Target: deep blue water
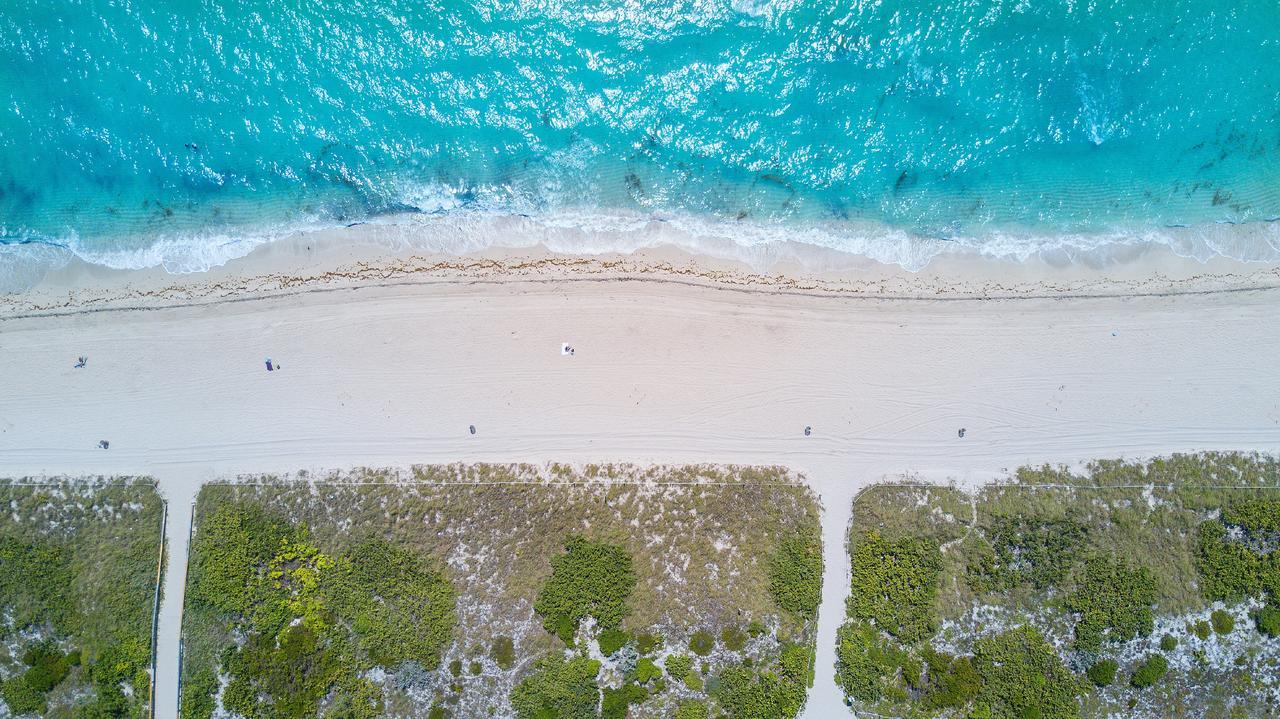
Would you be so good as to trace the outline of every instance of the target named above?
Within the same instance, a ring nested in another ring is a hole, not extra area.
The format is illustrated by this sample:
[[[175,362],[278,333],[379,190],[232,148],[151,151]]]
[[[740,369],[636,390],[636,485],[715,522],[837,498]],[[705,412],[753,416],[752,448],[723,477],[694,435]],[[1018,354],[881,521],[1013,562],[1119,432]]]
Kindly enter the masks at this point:
[[[897,238],[932,238],[1004,253],[1066,237],[1158,236],[1167,226],[1260,222],[1280,215],[1280,2],[1207,0],[856,2],[679,1],[239,0],[8,0],[0,5],[0,234],[5,242],[64,246],[96,263],[200,269],[284,228],[347,223],[402,211],[467,215],[521,213],[554,223],[621,213],[696,220],[725,236],[806,238],[876,256],[876,227]]]

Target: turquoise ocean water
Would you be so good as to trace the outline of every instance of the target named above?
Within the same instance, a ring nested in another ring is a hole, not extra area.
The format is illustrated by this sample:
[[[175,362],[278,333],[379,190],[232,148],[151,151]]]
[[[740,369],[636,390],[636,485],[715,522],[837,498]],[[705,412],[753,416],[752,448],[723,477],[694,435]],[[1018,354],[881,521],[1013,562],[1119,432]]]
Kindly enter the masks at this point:
[[[0,15],[0,266],[77,256],[119,267],[162,264],[174,271],[206,269],[292,228],[339,225],[409,213],[473,219],[518,214],[549,227],[626,228],[653,218],[750,245],[788,237],[915,266],[950,245],[1004,256],[1127,241],[1162,241],[1173,227],[1272,222],[1280,216],[1280,8],[1276,0],[956,1],[584,0],[5,0]],[[1280,257],[1280,234],[1265,229],[1260,246],[1182,247],[1186,252]],[[591,249],[609,249],[610,232],[596,232]]]

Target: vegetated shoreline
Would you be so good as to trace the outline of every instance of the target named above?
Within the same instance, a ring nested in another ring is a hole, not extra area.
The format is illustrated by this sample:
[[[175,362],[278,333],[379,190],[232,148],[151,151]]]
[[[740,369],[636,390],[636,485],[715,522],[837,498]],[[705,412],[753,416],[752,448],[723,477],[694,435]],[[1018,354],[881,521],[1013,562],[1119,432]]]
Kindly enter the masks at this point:
[[[3,599],[0,658],[4,681],[0,683],[0,698],[13,715],[70,716],[81,712],[140,718],[153,716],[156,607],[164,558],[164,505],[153,479],[142,477],[61,477],[0,479],[0,495],[6,508],[0,523],[0,595]]]
[[[1206,453],[1153,458],[1147,461],[1098,460],[1072,471],[1065,467],[1022,467],[1002,481],[968,485],[898,481],[871,485],[858,493],[848,534],[854,577],[849,623],[841,629],[837,678],[855,705],[885,716],[933,716],[951,709],[1003,716],[1032,709],[1043,717],[1261,716],[1272,709],[1280,688],[1269,678],[1280,663],[1280,611],[1270,587],[1268,560],[1237,553],[1235,541],[1274,542],[1280,522],[1280,464],[1274,456],[1255,453]],[[889,605],[860,597],[859,582],[878,571],[904,574],[870,580],[894,587]],[[1026,693],[1019,683],[1040,671],[1061,673],[1048,694]],[[1032,657],[1043,651],[1060,657],[1058,669]],[[1018,669],[1000,673],[990,663],[994,655]]]
[[[205,485],[198,503],[185,636],[183,717],[205,717],[217,702],[238,703],[255,675],[270,671],[261,656],[269,647],[245,647],[228,664],[217,624],[236,613],[238,592],[209,590],[235,580],[236,535],[251,543],[285,519],[307,529],[290,531],[282,547],[250,548],[250,554],[288,551],[279,569],[287,579],[308,566],[306,582],[322,582],[316,591],[289,580],[303,625],[320,637],[333,634],[332,621],[303,608],[331,601],[340,615],[350,600],[323,590],[328,575],[341,585],[380,580],[380,575],[362,575],[362,556],[397,556],[407,549],[438,567],[457,593],[457,627],[433,638],[409,663],[392,647],[342,660],[346,664],[374,661],[376,685],[362,685],[354,674],[335,685],[343,700],[368,708],[383,701],[392,715],[477,717],[509,713],[508,694],[522,717],[547,696],[538,683],[569,670],[544,664],[570,648],[596,667],[573,681],[595,683],[598,670],[606,717],[621,716],[630,705],[638,716],[669,716],[672,711],[703,711],[712,694],[721,706],[750,701],[752,674],[734,666],[745,656],[766,667],[782,654],[809,667],[787,685],[785,703],[792,715],[804,703],[804,676],[811,671],[821,564],[817,509],[812,491],[781,468],[691,466],[687,467],[474,465],[420,466],[409,475],[366,470],[289,478],[256,477]],[[635,586],[632,607],[562,631],[548,611],[593,590],[591,564],[570,573],[572,593],[556,601],[534,587],[563,569],[557,544],[567,538],[566,549],[590,553],[622,553]],[[787,581],[812,586],[796,606],[777,598],[775,543],[801,531],[819,565]],[[237,623],[250,633],[275,625],[259,605]],[[375,542],[347,560],[343,552],[357,526]],[[729,508],[760,494],[751,504],[768,508],[748,522]],[[678,557],[689,541],[711,553],[691,563]],[[687,642],[698,658],[677,672]],[[592,716],[594,700],[563,716]],[[254,585],[245,591],[274,596],[280,589]],[[377,626],[376,616],[355,622],[356,627]],[[261,527],[246,536],[236,527]]]

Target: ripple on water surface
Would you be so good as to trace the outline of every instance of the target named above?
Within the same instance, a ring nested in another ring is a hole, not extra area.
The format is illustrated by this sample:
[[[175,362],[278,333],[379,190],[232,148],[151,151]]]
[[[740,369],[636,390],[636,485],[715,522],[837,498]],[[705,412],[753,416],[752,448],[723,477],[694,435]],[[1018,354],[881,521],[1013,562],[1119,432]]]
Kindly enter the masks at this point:
[[[751,245],[764,235],[810,241],[915,266],[941,240],[1016,257],[1040,250],[1056,236],[1080,245],[1124,234],[1148,239],[1164,227],[1280,218],[1280,6],[1271,0],[1143,2],[789,2],[704,0],[664,3],[368,0],[302,3],[183,1],[108,4],[16,2],[0,11],[0,235],[5,243],[54,243],[101,264],[200,270],[292,228],[334,225],[395,212],[526,214],[553,225],[568,217],[661,216]],[[902,252],[902,236],[919,245]]]

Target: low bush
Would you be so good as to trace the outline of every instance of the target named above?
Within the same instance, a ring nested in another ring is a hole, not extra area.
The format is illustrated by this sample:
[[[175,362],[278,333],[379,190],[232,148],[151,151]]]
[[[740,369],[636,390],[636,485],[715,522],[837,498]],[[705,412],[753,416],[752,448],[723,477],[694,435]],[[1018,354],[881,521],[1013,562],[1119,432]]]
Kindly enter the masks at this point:
[[[930,651],[926,653],[927,682],[924,687],[926,704],[935,709],[958,708],[965,706],[978,695],[983,681],[973,664],[972,659],[966,656],[955,657],[942,653]]]
[[[1223,507],[1219,519],[1205,521],[1200,525],[1196,558],[1202,592],[1206,599],[1237,603],[1247,598],[1259,596],[1275,597],[1280,588],[1280,552],[1263,553],[1263,548],[1273,548],[1280,539],[1280,519],[1280,499],[1259,499],[1233,503]]]
[[[564,554],[551,558],[552,574],[536,597],[534,608],[544,619],[544,627],[561,638],[566,644],[571,645],[579,623],[585,617],[592,616],[603,630],[618,629],[622,620],[628,613],[627,601],[637,581],[630,555],[620,546],[592,541],[574,534],[566,540]]]
[[[741,651],[745,646],[748,637],[744,631],[734,626],[724,627],[721,633],[721,643],[727,649],[733,651]]]
[[[1166,634],[1160,638],[1160,647],[1161,651],[1169,652],[1174,650],[1178,647],[1178,642],[1177,638],[1170,634]]]
[[[692,659],[687,655],[670,655],[664,661],[664,668],[668,675],[677,680],[682,680],[692,669]]]
[[[598,641],[601,653],[605,656],[611,656],[619,650],[629,642],[631,638],[627,632],[616,629],[606,629],[598,636]]]
[[[712,694],[724,715],[729,719],[774,719],[795,716],[804,704],[806,688],[802,678],[792,676],[784,672],[758,671],[740,665],[726,668],[718,677],[718,684]]]
[[[779,607],[805,619],[813,619],[821,599],[822,569],[821,539],[816,528],[797,532],[783,539],[771,562],[770,569],[770,589]]]
[[[552,716],[558,719],[594,719],[597,715],[597,706],[600,700],[600,693],[596,680],[600,665],[595,661],[582,657],[566,660],[561,654],[554,654],[538,660],[532,673],[520,682],[511,692],[511,703],[519,719],[545,719]]]
[[[672,719],[708,719],[709,715],[707,707],[704,702],[691,700],[687,700],[680,703]]]
[[[1077,698],[1084,690],[1081,681],[1067,669],[1054,649],[1035,628],[1024,627],[981,639],[975,643],[974,666],[982,679],[981,687],[974,700],[974,709],[969,715],[988,717],[992,719],[1025,719],[1033,716],[1042,719],[1077,719],[1079,712]]]
[[[1074,591],[1065,598],[1064,605],[1068,610],[1079,615],[1075,630],[1075,645],[1077,649],[1088,652],[1098,651],[1104,642],[1119,642],[1150,634],[1154,626],[1154,607],[1156,600],[1156,583],[1149,571],[1141,567],[1135,569],[1118,560],[1107,557],[1096,556],[1088,559]]]
[[[640,684],[646,684],[651,681],[658,679],[662,676],[662,671],[656,664],[652,658],[646,657],[641,657],[637,662],[633,671],[635,681]]]
[[[618,689],[604,688],[601,715],[602,719],[626,719],[630,706],[642,703],[648,696],[647,690],[634,684],[625,684]]]
[[[1229,634],[1234,630],[1235,624],[1235,619],[1231,614],[1223,610],[1216,610],[1211,613],[1210,620],[1211,625],[1215,633],[1221,635]]]
[[[645,655],[653,653],[662,643],[662,637],[655,634],[640,634],[636,636],[636,644],[637,650],[640,655]]]
[[[896,677],[906,658],[905,652],[897,647],[895,643],[884,639],[875,627],[865,622],[851,621],[846,623],[838,630],[836,679],[846,695],[862,701],[877,701],[886,693],[886,689]]]
[[[688,647],[695,655],[706,657],[714,650],[715,640],[713,636],[708,632],[700,630],[692,635],[689,642]]]
[[[493,660],[502,670],[510,670],[514,665],[515,661],[514,644],[511,637],[501,636],[494,640],[491,648],[490,655]]]
[[[936,628],[934,604],[942,567],[941,553],[936,542],[931,539],[909,537],[890,542],[875,531],[866,531],[857,541],[853,549],[852,564],[852,593],[848,601],[848,613],[851,618],[873,622],[876,626],[907,643],[913,643],[931,634]]]
[[[1005,591],[1023,584],[1029,584],[1038,590],[1056,586],[1066,577],[1074,562],[1078,548],[1084,545],[1085,529],[1079,522],[1068,520],[1046,520],[1019,515],[995,517],[984,533],[990,545],[990,552],[983,553],[969,568],[970,582],[979,591]]]
[[[1268,637],[1274,638],[1280,635],[1280,609],[1272,606],[1265,606],[1255,614],[1255,624],[1259,632]]]
[[[44,714],[46,706],[44,693],[33,688],[23,675],[19,675],[3,682],[0,686],[0,696],[14,717],[28,714]]]
[[[1116,661],[1108,659],[1097,661],[1087,669],[1086,674],[1089,679],[1095,686],[1104,687],[1111,685],[1114,681],[1118,670],[1118,665]]]
[[[1192,632],[1199,640],[1206,640],[1211,636],[1212,628],[1209,622],[1205,620],[1197,620],[1192,626]]]
[[[1154,654],[1146,658],[1134,671],[1130,679],[1130,684],[1136,688],[1145,688],[1151,686],[1165,675],[1168,670],[1168,662],[1162,655]]]

